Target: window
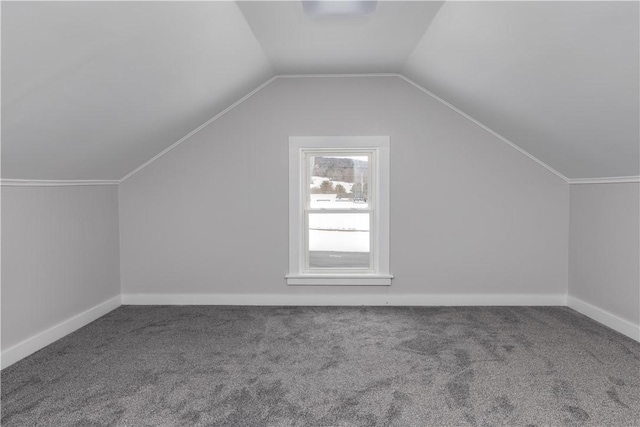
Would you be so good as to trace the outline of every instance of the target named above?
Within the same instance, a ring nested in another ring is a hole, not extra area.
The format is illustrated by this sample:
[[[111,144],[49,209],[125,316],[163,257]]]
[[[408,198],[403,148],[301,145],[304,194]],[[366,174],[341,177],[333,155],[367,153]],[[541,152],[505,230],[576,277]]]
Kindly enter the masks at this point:
[[[389,138],[378,136],[362,137],[290,137],[290,261],[287,283],[291,285],[390,285],[392,277],[389,273]]]

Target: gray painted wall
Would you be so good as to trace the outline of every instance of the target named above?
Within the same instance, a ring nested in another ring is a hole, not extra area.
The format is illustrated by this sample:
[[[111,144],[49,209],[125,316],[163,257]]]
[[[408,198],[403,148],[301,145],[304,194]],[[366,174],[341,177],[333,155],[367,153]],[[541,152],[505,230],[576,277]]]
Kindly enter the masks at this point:
[[[118,295],[120,291],[119,279],[117,186],[35,187],[9,187],[3,186],[1,190],[2,236],[2,339],[1,346],[3,350],[103,302]]]
[[[568,184],[509,146],[398,77],[278,79],[245,102],[121,184],[119,190],[122,294],[177,293],[316,294],[320,293],[549,294],[566,294],[568,271]],[[390,288],[316,288],[287,287],[284,277],[288,267],[288,137],[292,135],[390,135],[391,145],[391,271],[396,276]]]
[[[613,314],[637,325],[640,321],[640,184],[634,183],[622,184],[576,185],[570,187],[570,228],[569,295]]]

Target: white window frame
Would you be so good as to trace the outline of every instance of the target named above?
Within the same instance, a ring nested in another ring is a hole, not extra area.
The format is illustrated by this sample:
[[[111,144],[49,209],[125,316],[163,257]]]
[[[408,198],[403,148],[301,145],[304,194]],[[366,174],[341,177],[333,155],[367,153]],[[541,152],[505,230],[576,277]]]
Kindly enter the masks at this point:
[[[287,285],[368,285],[389,286],[393,277],[389,270],[389,150],[389,136],[333,136],[329,137],[311,136],[291,136],[289,140],[289,273],[286,277]],[[306,270],[308,252],[307,247],[307,229],[306,222],[309,187],[308,178],[305,174],[306,168],[305,161],[309,152],[334,154],[342,152],[346,155],[359,152],[371,153],[370,176],[370,209],[353,209],[353,211],[371,212],[371,239],[370,248],[372,255],[371,268],[366,270],[354,269],[331,269]]]

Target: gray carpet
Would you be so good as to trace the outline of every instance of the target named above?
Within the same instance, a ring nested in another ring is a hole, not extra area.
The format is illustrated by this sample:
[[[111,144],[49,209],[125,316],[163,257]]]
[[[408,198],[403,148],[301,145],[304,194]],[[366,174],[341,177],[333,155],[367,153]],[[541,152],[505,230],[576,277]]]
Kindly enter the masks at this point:
[[[298,307],[142,307],[124,306],[14,365],[2,371],[2,426],[186,426],[195,425],[254,426],[489,426],[498,425],[521,426],[617,426],[640,425],[640,344],[619,334],[567,308],[489,307],[426,308]]]

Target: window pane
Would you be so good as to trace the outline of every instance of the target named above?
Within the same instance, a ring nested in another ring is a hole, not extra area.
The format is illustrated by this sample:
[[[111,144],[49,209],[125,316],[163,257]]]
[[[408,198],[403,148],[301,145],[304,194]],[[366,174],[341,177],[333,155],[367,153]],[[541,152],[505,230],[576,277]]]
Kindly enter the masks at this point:
[[[308,242],[309,246],[309,269],[322,268],[340,269],[347,268],[370,269],[370,213],[355,213],[321,214],[309,214]]]
[[[370,159],[366,153],[362,155],[335,155],[313,156],[309,158],[310,208],[338,209],[369,208],[368,197],[369,169]]]

